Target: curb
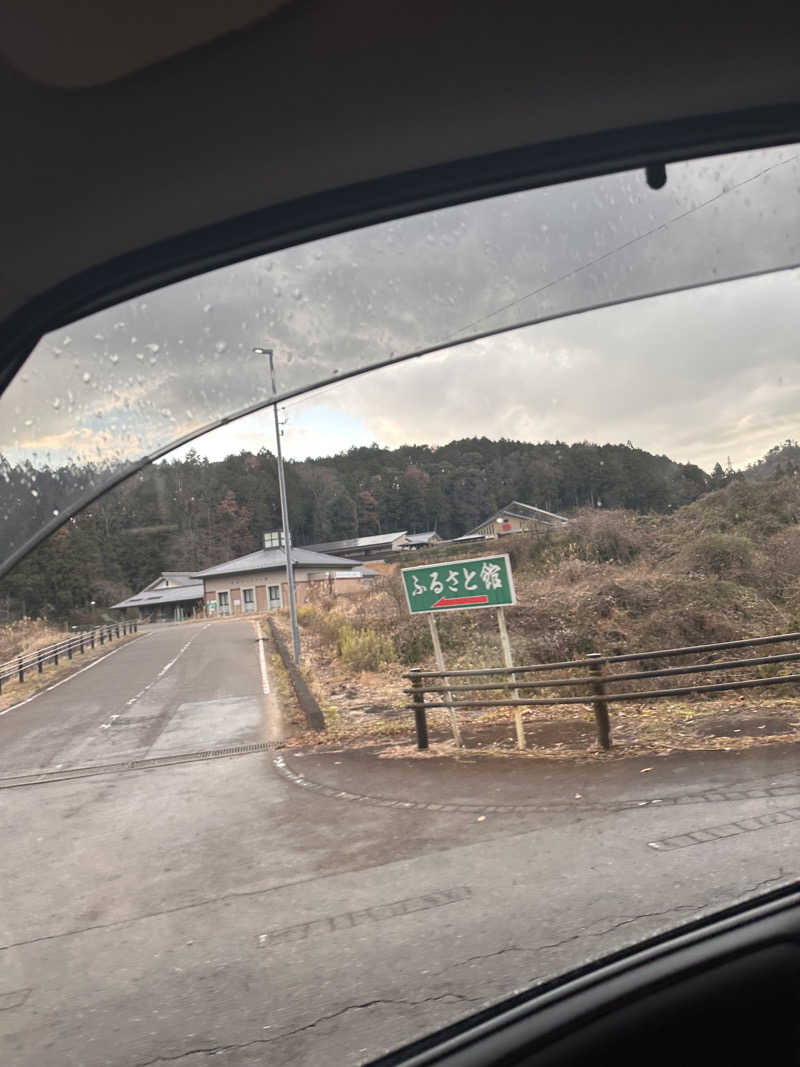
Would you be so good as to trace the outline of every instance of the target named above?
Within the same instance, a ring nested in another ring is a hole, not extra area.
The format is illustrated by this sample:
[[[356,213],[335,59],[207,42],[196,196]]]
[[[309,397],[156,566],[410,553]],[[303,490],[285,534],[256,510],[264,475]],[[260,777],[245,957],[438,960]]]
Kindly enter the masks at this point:
[[[474,814],[478,813],[515,814],[558,812],[612,812],[703,803],[715,803],[800,795],[800,784],[765,788],[748,788],[690,793],[640,800],[626,800],[591,803],[569,802],[538,803],[534,802],[514,805],[437,803],[393,799],[341,790],[307,778],[290,767],[283,756],[276,756],[272,762],[277,771],[295,786],[334,799],[364,803],[378,807]]]

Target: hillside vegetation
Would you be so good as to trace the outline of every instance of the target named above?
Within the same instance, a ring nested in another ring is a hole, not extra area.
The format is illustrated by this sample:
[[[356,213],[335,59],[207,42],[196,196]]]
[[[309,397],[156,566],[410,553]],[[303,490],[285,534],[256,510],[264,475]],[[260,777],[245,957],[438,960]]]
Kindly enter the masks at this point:
[[[501,543],[511,556],[519,604],[506,613],[516,664],[576,659],[590,652],[612,654],[717,642],[800,629],[800,478],[785,475],[762,481],[736,480],[669,515],[639,515],[627,510],[581,509],[565,529],[508,537]],[[322,601],[300,613],[306,659],[312,683],[335,723],[376,724],[393,736],[392,718],[401,737],[410,734],[402,674],[409,666],[434,667],[426,618],[409,618],[398,574],[387,577],[368,597]],[[494,611],[477,611],[441,616],[438,621],[447,664],[451,669],[503,664]],[[693,704],[655,703],[650,720],[639,706],[614,706],[615,733],[639,744],[644,722],[653,730],[670,728],[670,744],[703,716]],[[763,720],[751,729],[791,735],[797,718],[794,690],[788,686],[748,695],[730,694],[700,702],[706,709],[735,706],[737,717],[783,702],[774,730]],[[549,721],[580,727],[581,749],[592,746],[591,716],[581,724],[574,707],[530,712],[526,719],[541,726]],[[509,712],[501,709],[480,720],[509,723]],[[763,676],[795,667],[760,667]],[[738,735],[748,730],[737,721],[728,732]],[[500,732],[510,746],[513,741],[505,724]],[[425,562],[425,553],[415,553],[413,563]],[[630,684],[635,688],[652,687],[643,682]]]
[[[413,533],[435,528],[444,539],[460,535],[515,498],[557,512],[586,506],[625,507],[640,512],[669,510],[696,499],[715,485],[714,479],[695,466],[648,453],[629,444],[539,443],[471,438],[438,447],[354,448],[339,455],[286,464],[288,502],[294,540],[297,546],[402,529]],[[81,512],[0,584],[0,610],[10,617],[70,618],[93,600],[102,608],[145,586],[163,570],[200,569],[257,549],[265,532],[281,526],[275,457],[265,449],[211,462],[195,453],[148,467]],[[91,484],[92,470],[25,470],[0,463],[0,472],[9,488],[36,478],[36,505],[47,518],[60,503],[58,486]],[[33,508],[32,495],[25,490],[19,497]]]
[[[800,628],[800,478],[785,476],[762,483],[736,480],[669,515],[638,515],[628,510],[580,509],[565,529],[510,537],[500,543],[512,559],[519,605],[506,611],[518,662],[533,662],[566,659],[597,651],[609,654],[728,640]],[[351,602],[346,610],[339,604],[321,604],[319,610],[345,613],[350,627],[371,629],[391,639],[397,661],[410,665],[426,659],[429,649],[425,619],[409,619],[398,575],[390,577],[371,595]],[[439,619],[444,641],[458,660],[476,655],[483,644],[494,651],[496,624],[492,611],[449,615]],[[412,562],[426,562],[426,553],[418,552]]]
[[[294,540],[299,545],[402,529],[414,532],[435,528],[446,539],[466,532],[513,498],[576,518],[564,541],[548,542],[553,564],[573,557],[591,563],[632,562],[634,552],[660,564],[678,556],[681,540],[699,531],[752,540],[749,562],[756,568],[765,537],[791,524],[792,504],[784,489],[796,470],[800,448],[790,440],[770,451],[761,462],[741,473],[717,464],[711,473],[626,445],[539,443],[471,438],[438,447],[356,448],[332,457],[287,464],[289,507]],[[260,548],[263,533],[281,526],[275,460],[268,451],[211,462],[196,454],[148,467],[72,519],[0,583],[0,618],[41,617],[80,623],[91,600],[101,609],[144,587],[162,571],[200,569]],[[63,471],[37,471],[38,502],[49,516],[54,485],[65,477]],[[717,545],[726,560],[735,545]],[[16,468],[1,471],[13,484]],[[612,556],[613,543],[620,539],[619,555]],[[726,486],[733,491],[720,497],[718,491]]]

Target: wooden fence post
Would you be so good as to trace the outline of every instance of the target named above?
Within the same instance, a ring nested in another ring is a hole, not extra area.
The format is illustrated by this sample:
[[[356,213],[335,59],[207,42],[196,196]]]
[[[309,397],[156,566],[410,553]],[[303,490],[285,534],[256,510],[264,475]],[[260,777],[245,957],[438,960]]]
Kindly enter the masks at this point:
[[[445,666],[434,613],[428,613],[429,627],[438,671],[444,673]],[[449,713],[454,740],[457,748],[464,747],[456,712],[452,705],[452,695],[448,686],[445,693],[444,697]],[[447,679],[443,678],[444,685],[448,685]]]
[[[504,658],[505,667],[513,667],[513,661],[510,642],[505,619],[504,609],[501,605],[497,610],[498,626]],[[526,746],[522,714],[522,708],[515,706],[514,715],[518,749],[525,750]],[[512,699],[519,700],[519,690],[515,687],[512,691]],[[516,683],[516,676],[511,674],[510,680]]]
[[[427,750],[429,746],[423,684],[420,676],[420,668],[414,668],[410,670],[412,689],[412,701],[414,705],[415,725],[418,750]]]
[[[604,660],[600,653],[591,653],[587,658],[591,660],[589,667],[590,674],[594,677],[592,684],[592,692],[596,699],[593,702],[593,708],[596,721],[599,745],[602,749],[607,750],[611,747],[610,734],[610,725],[607,700],[603,699],[606,695],[605,684],[602,679]]]
[[[42,673],[43,669],[43,658],[42,653],[40,650],[37,654],[37,663],[38,673]]]
[[[19,656],[18,661],[18,678],[20,683],[24,682],[24,669],[22,656]]]

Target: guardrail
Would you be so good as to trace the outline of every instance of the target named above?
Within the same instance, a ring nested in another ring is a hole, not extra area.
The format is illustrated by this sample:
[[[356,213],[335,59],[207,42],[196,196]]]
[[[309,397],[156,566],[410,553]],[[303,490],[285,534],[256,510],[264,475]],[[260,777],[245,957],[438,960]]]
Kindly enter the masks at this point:
[[[659,669],[607,673],[608,664],[641,662],[800,641],[800,631],[758,638],[616,655],[591,654],[583,659],[511,667],[444,671],[425,671],[413,669],[402,676],[411,681],[411,688],[403,690],[413,698],[407,709],[414,711],[418,749],[428,748],[426,710],[432,708],[444,708],[456,712],[460,709],[482,709],[494,707],[540,707],[568,704],[592,704],[600,747],[607,750],[612,744],[608,705],[613,702],[647,700],[800,683],[800,674],[786,674],[665,688],[616,690],[607,688],[619,684],[685,675],[732,671],[800,660],[800,652],[682,664]],[[553,677],[527,682],[519,677],[541,672],[558,672],[584,667],[590,674],[577,677]],[[586,690],[575,694],[520,697],[518,690],[544,691],[566,687]],[[458,693],[499,693],[495,698],[460,699]],[[448,684],[453,680],[458,683],[471,678],[492,679],[471,684]],[[447,684],[426,685],[428,678]],[[524,748],[524,734],[520,734],[520,747]],[[514,690],[510,698],[499,695]]]
[[[61,641],[33,651],[19,655],[0,665],[0,694],[4,684],[11,681],[24,682],[26,674],[35,671],[40,674],[47,663],[58,664],[60,658],[72,659],[75,653],[83,654],[87,648],[94,649],[98,643],[102,645],[106,642],[138,631],[138,622],[125,622],[109,624],[66,637]]]

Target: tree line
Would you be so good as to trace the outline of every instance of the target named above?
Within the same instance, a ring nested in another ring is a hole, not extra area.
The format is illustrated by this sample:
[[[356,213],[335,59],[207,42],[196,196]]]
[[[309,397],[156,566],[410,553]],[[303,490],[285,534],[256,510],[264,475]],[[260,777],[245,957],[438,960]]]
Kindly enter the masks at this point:
[[[286,463],[287,492],[294,544],[303,545],[401,530],[416,532],[434,529],[445,539],[462,535],[512,499],[552,511],[566,514],[578,507],[625,508],[640,512],[667,512],[692,501],[733,476],[718,464],[711,476],[693,464],[682,464],[626,444],[538,443],[470,437],[441,446],[359,447],[331,457]],[[213,462],[192,450],[184,458],[162,461],[133,476],[71,520],[0,583],[0,609],[8,618],[22,615],[66,618],[85,611],[92,600],[101,608],[149,584],[162,570],[197,570],[261,547],[263,533],[281,527],[275,456],[264,449],[258,453],[244,452]],[[90,485],[92,470],[38,470],[36,482],[46,507],[47,488],[67,477]]]

